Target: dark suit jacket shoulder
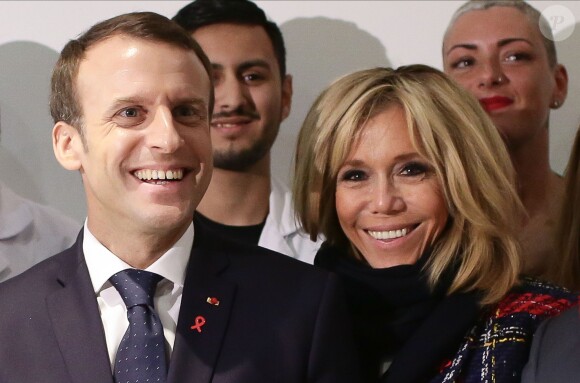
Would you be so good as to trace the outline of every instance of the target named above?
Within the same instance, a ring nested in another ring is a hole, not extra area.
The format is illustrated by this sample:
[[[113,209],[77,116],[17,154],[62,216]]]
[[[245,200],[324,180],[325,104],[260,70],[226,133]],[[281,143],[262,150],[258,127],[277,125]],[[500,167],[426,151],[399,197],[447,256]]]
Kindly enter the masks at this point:
[[[0,339],[0,365],[4,366],[0,371],[0,383],[21,382],[113,382],[110,369],[104,334],[95,295],[82,254],[82,233],[72,247],[36,265],[20,275],[0,284]]]
[[[573,307],[560,315],[543,322],[535,333],[528,363],[524,369],[522,382],[529,383],[566,383],[580,381],[580,312],[578,307]]]
[[[343,303],[340,288],[334,276],[288,257],[261,248],[234,243],[196,230],[194,244],[188,266],[167,381],[172,383],[297,382],[357,382],[358,378],[348,328],[349,323]],[[26,272],[0,285],[0,366],[0,383],[112,383],[111,371],[102,324],[95,296],[83,256],[81,235],[73,247],[37,265]]]

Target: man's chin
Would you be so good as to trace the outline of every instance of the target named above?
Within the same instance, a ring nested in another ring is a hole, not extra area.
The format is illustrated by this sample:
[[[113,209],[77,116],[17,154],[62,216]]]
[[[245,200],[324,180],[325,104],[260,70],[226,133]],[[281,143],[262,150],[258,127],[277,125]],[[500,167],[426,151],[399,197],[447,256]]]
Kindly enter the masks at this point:
[[[233,153],[231,152],[214,152],[214,164],[213,162],[214,169],[218,169],[237,172],[244,172],[250,168],[262,159],[263,159],[267,152],[252,150],[244,150],[246,151]]]
[[[191,209],[177,206],[158,206],[149,210],[148,213],[144,214],[140,217],[145,230],[147,228],[153,231],[171,231],[183,227],[187,227],[193,218],[193,212]]]

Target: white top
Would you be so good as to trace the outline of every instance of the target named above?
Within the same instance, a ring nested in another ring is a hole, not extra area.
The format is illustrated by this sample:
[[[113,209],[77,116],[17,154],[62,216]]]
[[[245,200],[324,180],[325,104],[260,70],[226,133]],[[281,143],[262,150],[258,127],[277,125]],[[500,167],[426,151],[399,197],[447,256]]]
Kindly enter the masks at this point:
[[[39,262],[70,247],[75,241],[80,229],[80,224],[51,207],[45,206],[19,196],[0,182],[0,282],[19,274]]]
[[[127,310],[122,298],[116,289],[108,280],[112,276],[118,272],[132,267],[113,254],[98,241],[90,232],[85,222],[84,230],[83,251],[90,276],[97,299],[105,334],[107,347],[112,369],[113,369],[117,349],[129,325],[127,318]],[[145,270],[159,275],[165,278],[158,283],[154,299],[154,305],[163,326],[167,349],[170,356],[173,348],[187,265],[192,248],[194,235],[193,222],[176,244]]]
[[[269,204],[269,213],[260,237],[258,245],[278,252],[310,264],[312,264],[317,251],[322,243],[322,239],[319,239],[315,242],[310,240],[309,236],[300,228],[295,217],[291,193],[287,186],[283,184],[272,176]]]

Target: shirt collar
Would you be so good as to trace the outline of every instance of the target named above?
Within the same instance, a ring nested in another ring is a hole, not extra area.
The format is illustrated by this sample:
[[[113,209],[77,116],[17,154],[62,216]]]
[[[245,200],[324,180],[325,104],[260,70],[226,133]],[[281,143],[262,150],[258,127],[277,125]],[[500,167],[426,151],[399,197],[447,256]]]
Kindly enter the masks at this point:
[[[84,226],[83,248],[84,256],[95,293],[99,293],[105,286],[111,276],[118,272],[132,267],[112,253],[95,238],[88,228],[86,220]],[[185,278],[186,270],[193,243],[194,235],[193,221],[179,240],[172,247],[150,266],[146,270],[160,275],[174,284],[174,286],[183,286]]]

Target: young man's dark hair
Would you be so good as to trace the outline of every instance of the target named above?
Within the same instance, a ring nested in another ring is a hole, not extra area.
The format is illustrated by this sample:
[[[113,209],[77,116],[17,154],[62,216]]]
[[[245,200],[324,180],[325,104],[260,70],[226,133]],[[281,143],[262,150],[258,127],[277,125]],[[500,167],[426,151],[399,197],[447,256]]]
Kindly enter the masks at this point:
[[[258,25],[263,27],[271,41],[273,46],[274,52],[280,68],[280,74],[283,79],[286,74],[286,55],[284,41],[280,30],[276,24],[268,20],[263,10],[251,1],[245,0],[197,0],[184,7],[174,16],[172,20],[191,33],[202,27],[214,24],[222,23],[226,23],[250,25]]]

